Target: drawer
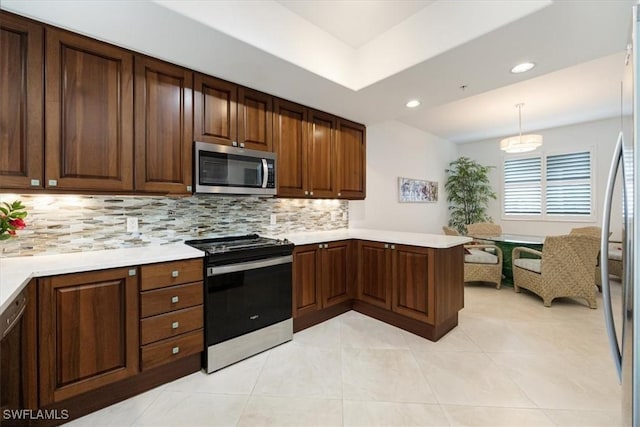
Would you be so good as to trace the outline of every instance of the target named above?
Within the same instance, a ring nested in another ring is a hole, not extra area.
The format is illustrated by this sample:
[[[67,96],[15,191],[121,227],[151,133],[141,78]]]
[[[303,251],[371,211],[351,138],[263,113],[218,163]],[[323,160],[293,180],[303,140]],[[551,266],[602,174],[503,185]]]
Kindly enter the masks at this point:
[[[199,330],[187,333],[173,338],[167,339],[141,347],[141,369],[144,370],[168,363],[183,357],[199,353],[204,349],[204,333],[203,328]]]
[[[184,285],[181,285],[144,292],[140,292],[140,317],[142,318],[171,311],[203,304],[203,287],[202,282]]]
[[[141,290],[149,290],[154,289],[203,280],[203,259],[194,259],[146,265],[140,266]]]
[[[142,319],[140,324],[141,330],[141,344],[143,345],[164,339],[176,336],[184,333],[203,328],[203,305],[170,312]]]

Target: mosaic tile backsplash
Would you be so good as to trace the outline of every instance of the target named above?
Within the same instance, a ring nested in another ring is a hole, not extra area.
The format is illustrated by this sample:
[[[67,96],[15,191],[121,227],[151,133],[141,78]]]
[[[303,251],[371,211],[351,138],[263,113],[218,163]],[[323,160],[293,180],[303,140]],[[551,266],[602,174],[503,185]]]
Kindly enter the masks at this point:
[[[3,256],[38,255],[166,244],[191,239],[255,233],[269,235],[279,235],[296,232],[330,230],[348,228],[348,202],[337,200],[308,200],[222,196],[162,197],[118,196],[26,195],[0,194],[0,201],[12,202],[17,199],[21,200],[28,210],[27,228],[18,232],[18,237],[0,242]],[[126,217],[138,217],[139,229],[137,233],[126,232]],[[276,219],[276,225],[270,225],[272,213]]]

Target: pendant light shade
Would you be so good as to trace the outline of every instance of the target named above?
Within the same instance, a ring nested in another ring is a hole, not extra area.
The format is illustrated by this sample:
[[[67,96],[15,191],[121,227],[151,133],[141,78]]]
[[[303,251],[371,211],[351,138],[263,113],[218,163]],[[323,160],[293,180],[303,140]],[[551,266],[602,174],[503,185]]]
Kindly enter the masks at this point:
[[[529,134],[523,135],[522,130],[521,110],[524,105],[525,104],[521,103],[516,105],[519,112],[519,135],[514,136],[502,139],[500,142],[500,149],[508,153],[521,153],[535,150],[535,149],[543,145],[543,140],[542,135],[534,134]]]

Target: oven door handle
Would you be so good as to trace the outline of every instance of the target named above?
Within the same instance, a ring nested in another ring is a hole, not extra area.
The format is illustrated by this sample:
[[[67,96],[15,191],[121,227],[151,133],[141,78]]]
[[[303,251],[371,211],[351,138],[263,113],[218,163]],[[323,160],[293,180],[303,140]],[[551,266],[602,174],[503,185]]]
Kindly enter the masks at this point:
[[[253,261],[241,263],[211,267],[207,267],[207,277],[218,275],[261,268],[290,263],[291,263],[293,258],[290,254],[289,256],[284,256]]]

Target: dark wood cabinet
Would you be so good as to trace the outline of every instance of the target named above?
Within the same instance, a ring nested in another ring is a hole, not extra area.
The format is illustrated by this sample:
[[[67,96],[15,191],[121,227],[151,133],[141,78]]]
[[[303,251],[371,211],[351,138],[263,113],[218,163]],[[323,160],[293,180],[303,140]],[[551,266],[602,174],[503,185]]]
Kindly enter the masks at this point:
[[[358,299],[373,305],[389,310],[391,309],[391,280],[392,264],[390,246],[388,243],[365,241],[359,241],[358,246],[358,261],[359,267],[358,290]]]
[[[274,109],[275,113],[274,146],[278,161],[277,180],[278,197],[306,197],[308,193],[308,176],[306,172],[308,136],[308,110],[304,107],[287,101],[276,99]]]
[[[133,54],[123,49],[61,30],[46,28],[46,110],[45,186],[50,189],[97,190],[112,191],[133,190]]]
[[[337,194],[338,198],[353,199],[364,199],[366,194],[366,127],[362,125],[342,119],[338,119],[337,123],[336,142],[336,172]]]
[[[334,116],[328,114],[310,110],[309,115],[309,128],[307,164],[308,182],[308,186],[309,196],[320,198],[333,198],[337,196],[337,189],[335,177],[335,164],[337,160],[335,139],[336,131],[336,120]]]
[[[119,268],[115,269],[50,277],[38,280],[40,404],[45,405],[64,400],[135,375],[138,371],[138,345],[139,341],[137,268]]]
[[[392,287],[393,291],[392,302],[392,310],[397,313],[423,322],[434,323],[434,274],[435,270],[434,259],[434,249],[402,245],[392,245]]]
[[[135,187],[136,191],[181,194],[190,194],[192,178],[192,127],[193,104],[192,97],[193,71],[154,59],[142,56],[135,56]]]
[[[26,189],[43,187],[43,175],[44,113],[43,109],[44,101],[43,79],[44,75],[43,60],[43,27],[26,19],[0,12],[0,189]]]
[[[338,241],[334,242],[299,246],[294,249],[293,272],[293,306],[294,330],[300,318],[309,315],[313,315],[327,309],[348,303],[353,299],[356,279],[356,272],[354,268],[352,245],[352,241]],[[324,320],[321,314],[307,324],[317,323]],[[347,305],[347,309],[351,307]]]
[[[273,151],[272,139],[273,115],[273,100],[271,96],[260,92],[239,86],[229,82],[201,74],[195,73],[195,98],[194,139],[200,141],[235,146],[242,148],[266,151]]]

